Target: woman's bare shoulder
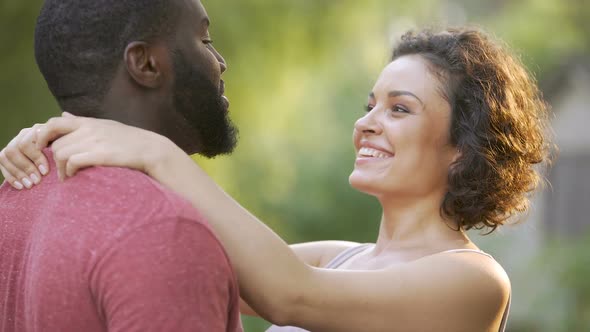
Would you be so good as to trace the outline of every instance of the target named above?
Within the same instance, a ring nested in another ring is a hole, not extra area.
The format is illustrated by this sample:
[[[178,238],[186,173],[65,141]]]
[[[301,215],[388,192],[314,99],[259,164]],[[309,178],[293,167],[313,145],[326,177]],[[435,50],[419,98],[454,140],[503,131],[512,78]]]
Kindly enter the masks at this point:
[[[433,264],[450,273],[458,271],[464,272],[467,277],[480,277],[484,281],[497,283],[504,286],[510,287],[509,278],[503,267],[490,255],[478,250],[470,250],[472,249],[462,250],[456,250],[446,251],[419,259],[415,263],[416,268],[422,268],[422,266],[432,266]]]
[[[407,263],[395,264],[387,268],[375,270],[357,270],[339,269],[335,270],[313,269],[301,280],[302,287],[292,296],[293,321],[287,321],[288,325],[295,322],[311,330],[329,329],[347,331],[369,330],[382,331],[406,331],[410,330],[431,331],[493,331],[499,326],[510,295],[510,283],[502,267],[491,258],[481,254],[469,252],[435,254]]]
[[[445,252],[428,256],[407,265],[406,273],[409,277],[426,278],[438,284],[440,288],[438,294],[446,293],[453,296],[455,303],[462,306],[465,314],[470,314],[476,324],[489,320],[498,321],[502,316],[510,297],[511,287],[509,277],[501,265],[489,255],[470,251],[458,251],[454,252]]]

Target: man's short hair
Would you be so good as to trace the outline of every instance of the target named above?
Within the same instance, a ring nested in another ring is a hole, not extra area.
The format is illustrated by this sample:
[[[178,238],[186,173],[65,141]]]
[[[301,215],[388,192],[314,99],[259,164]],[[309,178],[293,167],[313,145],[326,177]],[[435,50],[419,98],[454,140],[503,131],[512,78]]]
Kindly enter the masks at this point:
[[[105,94],[111,86],[111,82],[123,58],[125,49],[131,41],[148,41],[158,38],[166,38],[174,33],[180,12],[178,1],[172,0],[46,0],[39,15],[35,31],[35,55],[37,63],[52,93],[63,108],[67,110],[74,105],[72,110],[79,115],[93,116],[102,103]]]

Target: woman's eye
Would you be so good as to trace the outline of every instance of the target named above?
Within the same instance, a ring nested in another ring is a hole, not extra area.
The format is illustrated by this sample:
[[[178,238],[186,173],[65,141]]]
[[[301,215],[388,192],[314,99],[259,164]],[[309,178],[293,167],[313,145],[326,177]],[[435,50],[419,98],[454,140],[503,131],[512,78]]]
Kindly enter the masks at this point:
[[[391,110],[392,113],[410,113],[408,110],[403,107],[395,105]],[[367,113],[372,111],[373,110],[375,106],[371,105],[366,105],[365,108],[365,110]]]
[[[400,106],[397,106],[397,105],[393,107],[392,110],[393,113],[410,113],[409,111],[404,108]]]

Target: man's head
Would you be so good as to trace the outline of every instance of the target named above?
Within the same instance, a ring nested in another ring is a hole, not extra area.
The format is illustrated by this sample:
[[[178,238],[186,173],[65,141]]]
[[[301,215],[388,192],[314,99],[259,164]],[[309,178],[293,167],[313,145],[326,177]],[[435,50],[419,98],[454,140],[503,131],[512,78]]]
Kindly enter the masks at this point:
[[[77,115],[111,119],[155,131],[168,137],[189,153],[199,153],[209,157],[233,151],[238,133],[227,116],[228,101],[223,95],[224,85],[220,78],[226,67],[225,61],[213,47],[208,33],[209,21],[206,11],[198,0],[46,0],[39,16],[35,34],[35,53],[38,65],[46,80],[51,91],[63,109]]]

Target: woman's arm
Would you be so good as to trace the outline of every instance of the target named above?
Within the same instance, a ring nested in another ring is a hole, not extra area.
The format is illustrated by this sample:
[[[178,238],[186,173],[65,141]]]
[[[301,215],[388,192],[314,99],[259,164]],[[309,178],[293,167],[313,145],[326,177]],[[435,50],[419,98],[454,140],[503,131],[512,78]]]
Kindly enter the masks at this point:
[[[457,254],[426,258],[413,263],[378,271],[348,271],[320,269],[307,265],[298,258],[283,240],[230,197],[200,168],[178,148],[172,146],[146,168],[147,173],[190,200],[210,222],[224,245],[238,274],[243,298],[261,315],[278,324],[293,324],[315,331],[391,331],[403,326],[404,330],[422,328],[472,331],[485,326],[489,326],[498,318],[507,300],[507,279],[500,267],[486,257]],[[457,307],[463,308],[471,317],[455,317]],[[420,322],[425,312],[429,314],[427,322]]]
[[[296,297],[300,281],[307,280],[312,268],[300,260],[282,239],[224,192],[203,170],[195,165],[194,161],[179,148],[171,143],[166,149],[160,149],[161,154],[150,162],[145,169],[147,174],[151,176],[189,200],[209,222],[224,245],[240,281],[241,296],[257,313],[274,322],[281,322],[286,319],[283,314],[292,298]]]
[[[360,245],[359,243],[346,241],[314,241],[316,242],[311,242],[295,244],[290,245],[290,247],[298,258],[307,264],[314,267],[323,267],[339,254],[343,251],[349,248]],[[259,316],[244,300],[240,300],[240,312],[246,315],[258,317]]]
[[[276,324],[294,325],[315,331],[400,331],[417,330],[486,331],[495,327],[499,321],[510,291],[509,282],[503,271],[493,260],[478,254],[450,254],[436,255],[383,270],[371,271],[350,271],[322,269],[311,266],[299,259],[283,240],[231,198],[182,151],[168,140],[158,135],[109,121],[77,118],[54,120],[37,138],[41,146],[56,137],[65,134],[52,145],[58,163],[58,170],[71,177],[79,168],[95,165],[119,166],[140,169],[185,197],[206,217],[225,248],[238,275],[242,297],[263,317]]]

